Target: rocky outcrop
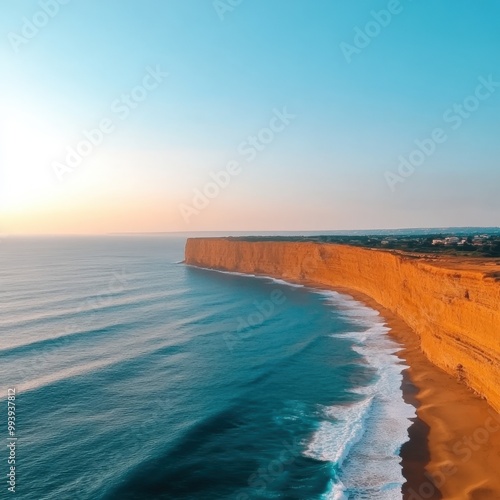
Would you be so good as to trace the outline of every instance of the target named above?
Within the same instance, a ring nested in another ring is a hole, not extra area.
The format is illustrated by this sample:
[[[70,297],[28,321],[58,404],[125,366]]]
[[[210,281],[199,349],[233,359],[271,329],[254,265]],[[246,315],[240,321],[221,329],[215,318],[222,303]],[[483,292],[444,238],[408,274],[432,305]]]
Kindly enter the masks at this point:
[[[227,238],[199,238],[187,240],[185,262],[189,264],[207,268],[273,276],[293,281],[309,282],[330,287],[345,287],[364,293],[403,319],[419,336],[422,350],[433,363],[456,377],[486,399],[496,410],[500,412],[500,283],[498,262],[478,261],[469,262],[460,258],[436,259],[409,254],[332,244],[322,244],[310,242],[283,242],[261,241],[253,242]]]

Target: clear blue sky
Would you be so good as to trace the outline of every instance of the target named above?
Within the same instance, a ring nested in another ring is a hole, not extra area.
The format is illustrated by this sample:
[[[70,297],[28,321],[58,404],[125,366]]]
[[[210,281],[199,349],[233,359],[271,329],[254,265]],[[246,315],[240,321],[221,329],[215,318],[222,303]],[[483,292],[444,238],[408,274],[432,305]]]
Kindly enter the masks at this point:
[[[79,232],[173,230],[300,230],[465,225],[500,225],[500,140],[500,86],[481,89],[481,100],[471,98],[482,81],[500,81],[500,3],[493,1],[442,0],[438,2],[321,0],[246,0],[223,12],[223,3],[210,0],[70,0],[31,37],[20,41],[24,24],[40,12],[43,1],[3,0],[0,6],[0,108],[0,169],[1,223],[4,232]],[[71,172],[57,178],[54,162],[65,164],[66,150],[83,139],[82,131],[96,128],[104,117],[112,120],[115,129]],[[143,80],[148,69],[158,67],[169,74],[124,120],[110,107]],[[295,116],[250,163],[237,147],[268,126],[276,111],[286,109]],[[447,136],[412,174],[403,178],[398,170],[400,154],[407,158],[417,146],[414,141],[428,138],[437,127]],[[192,205],[196,189],[205,190],[211,173],[223,169],[234,159],[242,168],[214,198]],[[355,44],[356,28],[373,33],[366,48]],[[371,11],[394,10],[383,27]],[[458,120],[453,106],[467,101],[470,110]],[[347,44],[354,48],[349,62],[345,56]]]

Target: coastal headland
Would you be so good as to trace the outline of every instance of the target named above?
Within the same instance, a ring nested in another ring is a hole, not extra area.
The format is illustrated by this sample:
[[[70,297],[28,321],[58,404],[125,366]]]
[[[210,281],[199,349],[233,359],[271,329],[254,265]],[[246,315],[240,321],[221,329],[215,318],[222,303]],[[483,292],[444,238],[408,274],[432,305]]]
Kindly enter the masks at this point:
[[[392,334],[402,343],[401,357],[409,364],[404,392],[407,399],[414,401],[419,419],[410,429],[410,448],[402,449],[403,471],[408,482],[403,489],[405,499],[418,500],[431,498],[492,500],[500,498],[500,383],[500,259],[414,254],[407,252],[364,248],[328,243],[281,241],[248,241],[236,238],[193,238],[186,241],[185,264],[206,268],[267,276],[345,292],[379,310],[390,326]]]

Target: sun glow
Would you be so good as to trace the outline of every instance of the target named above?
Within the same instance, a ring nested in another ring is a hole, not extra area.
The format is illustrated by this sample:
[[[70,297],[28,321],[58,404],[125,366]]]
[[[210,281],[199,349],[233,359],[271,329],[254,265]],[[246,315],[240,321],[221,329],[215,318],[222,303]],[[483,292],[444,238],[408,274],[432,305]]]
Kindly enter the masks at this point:
[[[58,157],[63,146],[62,142],[43,121],[26,112],[8,110],[0,119],[0,208],[5,212],[22,210],[36,206],[50,198],[57,188],[57,181],[51,166],[51,162]]]

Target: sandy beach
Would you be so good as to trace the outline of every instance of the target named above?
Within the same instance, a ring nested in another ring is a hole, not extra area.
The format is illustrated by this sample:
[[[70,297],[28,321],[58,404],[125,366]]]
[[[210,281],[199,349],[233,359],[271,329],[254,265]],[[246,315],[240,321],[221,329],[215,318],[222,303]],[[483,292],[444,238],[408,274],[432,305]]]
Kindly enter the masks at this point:
[[[408,364],[402,389],[407,402],[415,404],[418,416],[409,431],[410,440],[401,450],[403,473],[408,482],[403,486],[404,500],[426,500],[430,499],[457,500],[500,500],[500,416],[486,402],[457,380],[431,363],[420,350],[418,336],[399,318],[366,295],[347,289],[335,289],[340,292],[345,293],[379,311],[386,320],[392,335],[404,346],[398,356]]]

